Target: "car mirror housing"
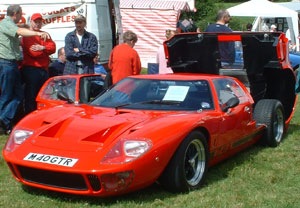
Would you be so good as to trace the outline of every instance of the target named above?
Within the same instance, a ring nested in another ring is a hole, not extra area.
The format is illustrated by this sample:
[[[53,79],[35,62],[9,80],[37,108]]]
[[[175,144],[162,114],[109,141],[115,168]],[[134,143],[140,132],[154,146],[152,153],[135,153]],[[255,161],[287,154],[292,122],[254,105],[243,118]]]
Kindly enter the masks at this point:
[[[229,111],[227,110],[234,107],[235,107],[239,104],[239,100],[238,97],[235,96],[231,98],[224,104],[224,107],[222,107],[222,111],[225,112]]]

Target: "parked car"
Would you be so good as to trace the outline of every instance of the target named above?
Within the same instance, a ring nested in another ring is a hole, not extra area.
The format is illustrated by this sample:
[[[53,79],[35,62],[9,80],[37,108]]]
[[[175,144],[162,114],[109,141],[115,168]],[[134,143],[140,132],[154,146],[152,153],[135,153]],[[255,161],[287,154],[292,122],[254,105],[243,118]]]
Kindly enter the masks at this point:
[[[259,141],[265,145],[275,147],[279,145],[287,129],[295,107],[296,97],[294,92],[295,76],[286,58],[284,37],[280,35],[252,34],[237,33],[233,34],[202,33],[176,35],[165,43],[169,64],[176,73],[163,75],[138,75],[125,78],[101,95],[96,97],[89,103],[74,102],[69,93],[60,90],[55,94],[67,103],[41,109],[32,113],[19,122],[13,130],[3,150],[3,155],[14,177],[23,184],[49,190],[83,195],[108,196],[127,193],[143,188],[157,181],[172,192],[185,192],[199,188],[203,183],[209,167],[225,159]],[[234,77],[220,75],[218,41],[239,40],[243,43],[243,58],[247,73],[251,76],[257,75],[260,79],[249,78],[250,88]],[[64,78],[59,76],[54,83]],[[255,74],[250,74],[251,70],[255,70]]]

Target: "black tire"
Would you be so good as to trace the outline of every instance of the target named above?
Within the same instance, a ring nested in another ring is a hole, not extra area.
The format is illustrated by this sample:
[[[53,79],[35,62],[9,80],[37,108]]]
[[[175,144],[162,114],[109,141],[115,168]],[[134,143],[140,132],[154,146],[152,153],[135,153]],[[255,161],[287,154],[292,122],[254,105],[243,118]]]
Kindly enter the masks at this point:
[[[207,142],[205,136],[201,132],[197,131],[193,131],[184,139],[174,154],[172,158],[160,178],[160,183],[168,190],[172,192],[187,192],[199,188],[202,184],[206,174],[208,167],[208,162],[209,158],[208,147]]]
[[[284,131],[285,123],[284,110],[282,105],[280,101],[272,99],[261,99],[256,105],[254,111],[253,118],[257,123],[258,125],[263,124],[267,126],[267,128],[261,140],[263,144],[271,147],[275,147],[279,145],[282,140]]]

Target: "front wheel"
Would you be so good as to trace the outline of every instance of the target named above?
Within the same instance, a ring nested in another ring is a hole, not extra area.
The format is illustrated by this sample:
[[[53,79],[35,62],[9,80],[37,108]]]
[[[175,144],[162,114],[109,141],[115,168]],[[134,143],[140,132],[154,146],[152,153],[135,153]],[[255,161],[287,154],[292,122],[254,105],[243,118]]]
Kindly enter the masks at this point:
[[[161,177],[160,180],[161,183],[164,187],[172,192],[185,192],[199,188],[203,182],[205,176],[208,168],[208,147],[207,142],[205,137],[202,133],[197,131],[193,131],[184,139],[176,151],[172,158]]]
[[[272,99],[261,99],[256,105],[254,111],[253,117],[255,121],[259,124],[262,124],[267,126],[266,132],[264,134],[262,140],[263,144],[273,147],[275,147],[279,145],[282,140],[283,137],[285,121],[284,120],[284,112],[283,107],[280,101]]]

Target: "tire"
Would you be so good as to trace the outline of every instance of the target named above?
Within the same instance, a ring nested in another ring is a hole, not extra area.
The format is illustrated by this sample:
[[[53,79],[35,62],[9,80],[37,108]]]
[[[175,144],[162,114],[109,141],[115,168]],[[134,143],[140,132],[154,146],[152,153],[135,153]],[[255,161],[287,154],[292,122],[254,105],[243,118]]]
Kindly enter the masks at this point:
[[[202,184],[206,174],[208,167],[208,162],[209,158],[207,141],[205,137],[202,133],[197,131],[193,131],[184,139],[174,154],[172,158],[160,178],[160,183],[168,190],[172,192],[187,192],[199,188]]]
[[[283,136],[285,124],[284,110],[282,105],[280,101],[272,99],[261,99],[256,105],[254,110],[253,119],[256,121],[258,125],[263,124],[267,126],[266,130],[261,140],[263,144],[271,147],[275,147],[279,145],[281,143]]]

